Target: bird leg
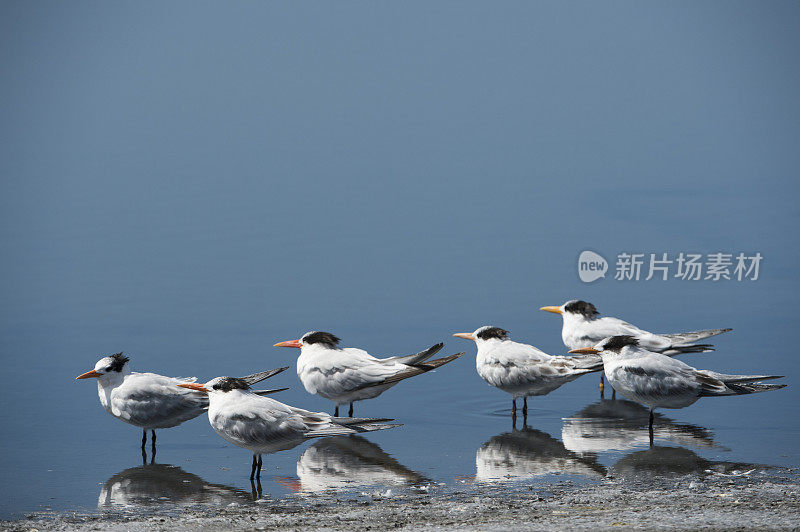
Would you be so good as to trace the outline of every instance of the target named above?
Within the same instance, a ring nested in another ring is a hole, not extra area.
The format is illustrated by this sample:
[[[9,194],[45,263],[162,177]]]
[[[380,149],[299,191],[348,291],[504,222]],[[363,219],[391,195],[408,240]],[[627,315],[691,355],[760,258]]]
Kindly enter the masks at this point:
[[[523,400],[523,410],[522,408],[523,417],[526,418],[527,416],[528,409],[527,408],[527,397],[524,397]]]
[[[615,400],[616,398],[616,391],[612,386],[612,400]]]
[[[251,482],[254,479],[257,465],[257,461],[256,456],[254,453],[251,469],[251,473],[250,478]]]
[[[151,435],[152,437],[151,442],[151,446],[152,454],[155,455],[156,449],[156,434],[154,430],[151,430]]]
[[[512,400],[512,414],[516,414],[517,408],[516,400],[515,396]]]
[[[353,417],[353,403],[351,402],[349,406],[349,410],[348,417]]]
[[[143,454],[145,452],[145,448],[147,437],[147,433],[146,429],[143,429],[143,433],[141,446]]]
[[[339,409],[338,405],[335,406],[334,417],[338,417],[339,415]]]
[[[604,391],[604,376],[601,372],[601,378],[600,382],[599,387],[601,394],[602,395]]]
[[[260,477],[262,465],[262,457],[259,453],[258,458],[256,474],[256,480],[257,478],[259,485],[260,483]]]
[[[649,436],[650,444],[651,448],[653,446],[654,438],[653,424],[654,418],[654,414],[652,409],[650,410],[649,419]]]

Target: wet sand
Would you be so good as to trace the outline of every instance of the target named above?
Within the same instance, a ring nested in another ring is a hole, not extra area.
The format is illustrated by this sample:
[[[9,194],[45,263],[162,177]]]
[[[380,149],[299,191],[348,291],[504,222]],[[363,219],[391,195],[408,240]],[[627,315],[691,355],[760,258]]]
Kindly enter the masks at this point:
[[[795,529],[800,527],[800,469],[767,469],[729,474],[708,471],[703,475],[633,478],[607,478],[600,482],[587,484],[565,481],[547,485],[518,482],[503,484],[473,484],[461,481],[454,486],[432,486],[428,489],[379,490],[349,494],[304,495],[273,500],[266,498],[250,504],[235,504],[219,507],[141,507],[92,513],[31,514],[20,520],[3,522],[1,528],[11,530],[207,530],[230,529],[261,530],[287,529],[296,530],[373,530],[396,529],[432,530],[613,529],[625,528],[648,529]]]

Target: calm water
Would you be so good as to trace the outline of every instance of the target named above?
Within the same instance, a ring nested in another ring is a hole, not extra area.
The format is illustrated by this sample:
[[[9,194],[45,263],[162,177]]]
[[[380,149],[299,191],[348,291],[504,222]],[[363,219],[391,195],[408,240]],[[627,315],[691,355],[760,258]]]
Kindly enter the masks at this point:
[[[4,3],[0,18],[3,67],[0,220],[0,358],[3,368],[0,509],[2,518],[40,509],[68,510],[153,502],[226,504],[251,500],[248,452],[223,443],[203,417],[160,433],[156,464],[142,467],[139,430],[115,420],[101,409],[93,382],[73,380],[104,354],[126,351],[135,370],[207,379],[294,364],[297,351],[270,347],[312,329],[328,330],[376,355],[406,354],[445,340],[445,354],[466,350],[462,359],[357,405],[357,415],[394,417],[405,426],[363,437],[312,441],[265,458],[263,491],[273,498],[334,488],[365,492],[410,485],[578,479],[715,470],[725,472],[766,465],[800,466],[798,359],[798,140],[797,5],[776,3],[767,13],[749,3],[658,6],[580,4],[581,10],[554,4],[419,4],[411,8],[324,5],[311,14],[291,5],[242,5],[232,9],[154,5],[154,10],[94,3],[42,6]],[[475,346],[450,335],[492,323],[553,354],[562,353],[559,318],[536,309],[573,298],[589,299],[603,312],[661,332],[732,326],[735,331],[714,339],[718,352],[683,357],[691,365],[728,372],[785,374],[789,388],[755,396],[703,400],[688,409],[661,412],[654,449],[647,443],[646,412],[629,402],[600,401],[597,376],[584,377],[543,398],[530,400],[529,428],[512,432],[509,397],[483,383],[474,370]],[[756,282],[578,280],[575,261],[585,248],[612,260],[621,252],[761,253],[765,259]],[[277,398],[305,408],[331,410],[328,401],[306,394],[292,370],[271,379],[270,386],[292,386]]]

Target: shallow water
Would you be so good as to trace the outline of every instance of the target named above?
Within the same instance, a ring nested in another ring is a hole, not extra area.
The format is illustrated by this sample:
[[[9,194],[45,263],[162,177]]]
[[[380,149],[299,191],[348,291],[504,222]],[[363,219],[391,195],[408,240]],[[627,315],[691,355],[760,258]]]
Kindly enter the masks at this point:
[[[464,3],[399,10],[391,6],[323,6],[311,17],[290,6],[240,6],[240,11],[162,6],[150,13],[122,6],[82,4],[63,12],[10,3],[2,7],[4,81],[0,101],[8,127],[1,148],[0,360],[3,364],[0,517],[43,509],[84,510],[108,505],[223,504],[252,500],[249,454],[220,440],[203,417],[159,433],[156,464],[141,466],[140,432],[103,412],[93,382],[73,380],[103,355],[124,350],[136,370],[209,379],[293,364],[297,351],[270,347],[312,329],[328,330],[376,355],[407,354],[445,340],[444,354],[467,351],[459,360],[356,406],[357,416],[395,417],[404,426],[360,437],[312,441],[265,458],[262,489],[270,498],[337,488],[350,492],[521,481],[543,486],[563,477],[588,482],[607,476],[746,471],[773,465],[800,467],[796,339],[798,298],[798,104],[793,65],[798,5],[780,3],[768,12],[750,12],[741,5],[615,7],[521,4],[513,11]],[[508,328],[513,338],[562,355],[559,318],[536,309],[574,298],[587,299],[604,311],[660,333],[730,326],[735,331],[713,339],[717,352],[682,357],[689,364],[729,373],[784,373],[788,389],[745,397],[705,399],[684,410],[661,412],[650,449],[644,410],[628,402],[600,401],[597,376],[586,376],[530,403],[528,429],[512,431],[509,396],[486,385],[474,372],[475,345],[450,336],[488,323]],[[587,248],[613,262],[618,253],[761,253],[764,257],[758,281],[615,281],[612,276],[584,285],[576,274],[576,258]],[[277,399],[306,408],[330,411],[329,402],[306,393],[291,370],[270,380],[269,386],[291,386]]]

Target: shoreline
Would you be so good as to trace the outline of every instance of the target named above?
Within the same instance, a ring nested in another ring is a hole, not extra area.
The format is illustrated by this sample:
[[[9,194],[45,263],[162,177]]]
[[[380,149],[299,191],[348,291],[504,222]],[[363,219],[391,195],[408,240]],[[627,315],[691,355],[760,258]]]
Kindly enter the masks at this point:
[[[800,526],[800,476],[794,468],[771,468],[725,474],[708,470],[706,474],[659,477],[609,478],[590,484],[564,481],[547,484],[533,484],[524,481],[466,486],[433,487],[428,491],[410,488],[396,493],[392,489],[355,493],[329,493],[272,499],[265,498],[248,505],[172,507],[138,507],[128,510],[103,510],[92,513],[34,513],[18,520],[0,523],[3,530],[78,530],[87,529],[113,531],[130,530],[237,529],[260,530],[359,530],[406,529],[420,530],[599,529],[624,528],[647,529],[749,529],[753,528],[794,529]]]

